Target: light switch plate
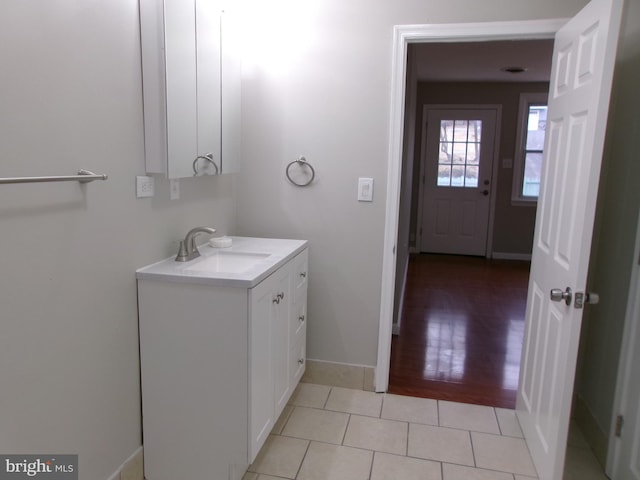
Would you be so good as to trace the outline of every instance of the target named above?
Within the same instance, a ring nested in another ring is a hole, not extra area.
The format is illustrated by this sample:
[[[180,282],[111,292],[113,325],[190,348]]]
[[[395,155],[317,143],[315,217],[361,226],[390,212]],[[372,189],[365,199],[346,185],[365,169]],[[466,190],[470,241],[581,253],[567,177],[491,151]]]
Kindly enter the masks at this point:
[[[373,201],[373,178],[368,178],[360,177],[358,180],[358,201],[371,202]]]

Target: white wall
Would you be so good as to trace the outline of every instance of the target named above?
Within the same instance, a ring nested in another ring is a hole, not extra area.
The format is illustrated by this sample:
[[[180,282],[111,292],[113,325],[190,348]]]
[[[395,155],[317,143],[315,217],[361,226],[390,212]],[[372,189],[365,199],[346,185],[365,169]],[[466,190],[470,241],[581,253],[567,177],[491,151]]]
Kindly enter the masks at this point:
[[[196,224],[211,224],[226,232],[235,228],[231,177],[192,179],[181,182],[181,200],[169,201],[168,181],[156,179],[157,195],[152,199],[135,199],[134,177],[144,173],[140,57],[137,1],[8,0],[1,3],[0,30],[0,176],[73,174],[82,167],[109,174],[109,181],[87,184],[67,183],[0,186],[0,453],[78,453],[82,480],[106,479],[141,445],[137,312],[134,269],[177,252],[177,240]]]
[[[444,2],[438,0],[356,1],[331,0],[300,2],[268,2],[275,15],[267,20],[268,29],[260,30],[253,47],[278,46],[269,52],[279,55],[276,70],[272,62],[247,69],[243,84],[243,158],[245,170],[239,182],[238,211],[238,230],[243,234],[305,238],[310,240],[310,259],[308,357],[315,359],[375,366],[379,315],[389,131],[392,27],[397,24],[410,24],[493,21],[565,17],[573,15],[585,4],[586,0],[514,0],[507,2],[500,0],[452,0]],[[312,186],[301,189],[288,185],[284,175],[285,165],[304,154],[317,170],[317,180]],[[375,177],[374,203],[356,202],[356,185],[358,176]],[[257,18],[264,14],[256,0]]]

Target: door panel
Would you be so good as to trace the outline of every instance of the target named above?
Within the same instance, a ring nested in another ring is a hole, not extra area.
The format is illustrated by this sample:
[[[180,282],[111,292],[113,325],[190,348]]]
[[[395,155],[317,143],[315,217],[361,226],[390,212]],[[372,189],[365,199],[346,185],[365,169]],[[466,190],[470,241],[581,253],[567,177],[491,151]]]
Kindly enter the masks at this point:
[[[555,42],[548,113],[548,132],[545,148],[544,165],[536,224],[526,319],[527,323],[517,404],[518,417],[541,480],[560,480],[562,476],[582,315],[582,310],[571,302],[551,301],[549,293],[554,288],[570,288],[573,292],[585,290],[599,176],[616,44],[622,4],[622,0],[594,0],[557,32]]]

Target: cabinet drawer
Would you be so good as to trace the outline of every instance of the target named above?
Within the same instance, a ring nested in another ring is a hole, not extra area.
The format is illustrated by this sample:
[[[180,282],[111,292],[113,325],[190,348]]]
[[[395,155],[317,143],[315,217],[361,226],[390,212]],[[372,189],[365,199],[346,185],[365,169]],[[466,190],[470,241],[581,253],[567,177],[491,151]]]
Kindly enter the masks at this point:
[[[295,386],[303,376],[306,366],[306,336],[301,337],[294,346],[290,354],[290,360],[291,364],[290,368],[291,376],[291,384]]]
[[[306,331],[307,315],[306,300],[292,306],[291,314],[289,324],[289,331],[290,345],[295,345],[301,336],[306,336]]]
[[[306,299],[306,295],[308,278],[308,254],[306,249],[299,254],[292,260],[293,266],[292,286],[294,302],[298,302],[302,298]]]

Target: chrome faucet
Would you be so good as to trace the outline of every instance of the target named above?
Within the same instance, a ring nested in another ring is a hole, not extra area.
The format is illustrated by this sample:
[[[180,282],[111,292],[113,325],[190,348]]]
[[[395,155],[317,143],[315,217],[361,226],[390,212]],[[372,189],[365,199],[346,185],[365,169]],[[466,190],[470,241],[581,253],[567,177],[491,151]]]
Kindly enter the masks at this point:
[[[197,234],[202,233],[214,234],[216,231],[213,227],[195,227],[188,232],[184,239],[180,241],[179,251],[174,261],[186,262],[198,257],[200,255],[195,242],[195,238]]]

